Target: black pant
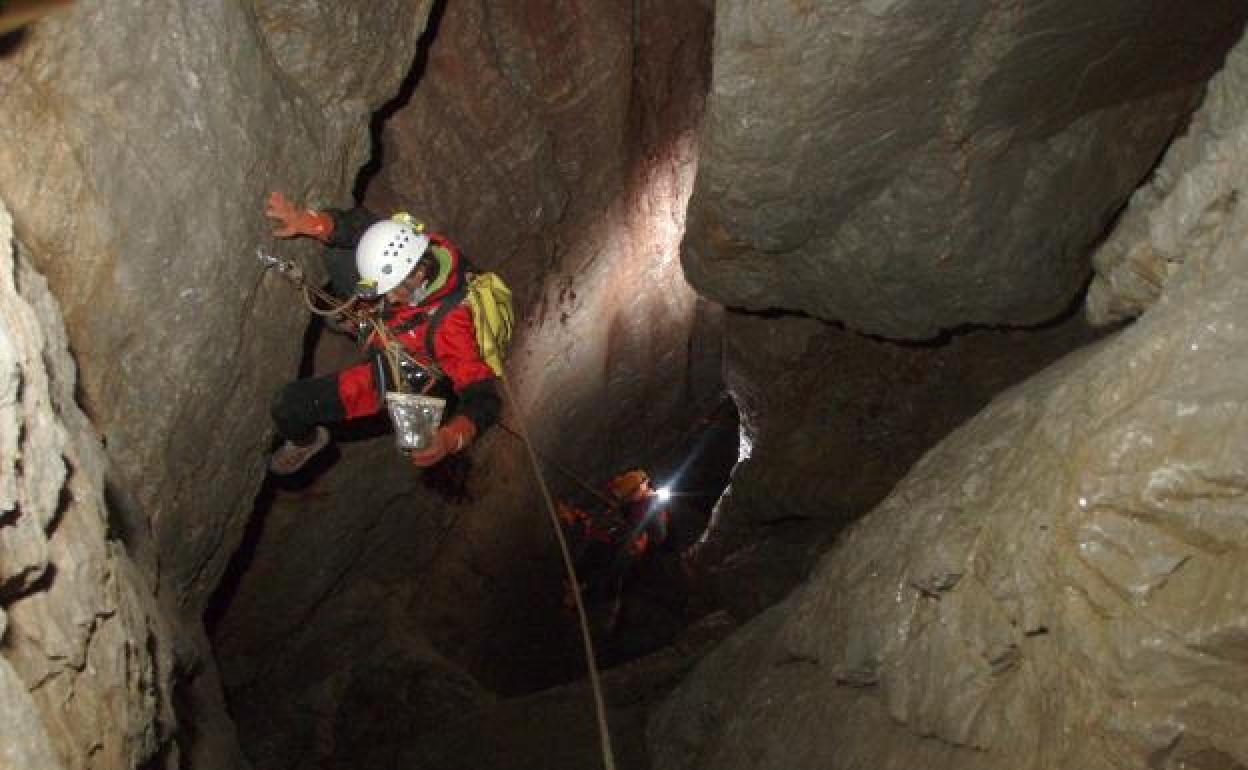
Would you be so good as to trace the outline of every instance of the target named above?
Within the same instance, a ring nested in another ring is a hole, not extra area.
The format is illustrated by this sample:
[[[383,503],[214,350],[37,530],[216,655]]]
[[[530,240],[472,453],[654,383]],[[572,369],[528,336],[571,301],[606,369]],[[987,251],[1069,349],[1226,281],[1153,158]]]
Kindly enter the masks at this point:
[[[307,443],[312,439],[317,425],[338,422],[345,418],[346,411],[339,395],[337,373],[328,375],[297,380],[278,389],[271,406],[271,414],[278,431],[283,438],[298,443]]]

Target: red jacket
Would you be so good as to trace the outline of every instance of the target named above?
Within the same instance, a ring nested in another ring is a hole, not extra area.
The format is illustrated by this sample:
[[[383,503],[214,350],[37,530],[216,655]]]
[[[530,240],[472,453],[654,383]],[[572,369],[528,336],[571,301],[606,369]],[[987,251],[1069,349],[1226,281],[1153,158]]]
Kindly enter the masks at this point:
[[[451,271],[446,283],[436,292],[417,304],[388,308],[383,317],[386,327],[395,331],[394,336],[419,363],[434,363],[447,376],[459,401],[456,412],[468,416],[482,432],[496,421],[500,407],[494,373],[481,357],[476,339],[473,319],[469,307],[462,303],[447,312],[440,321],[433,338],[433,351],[426,350],[428,323],[443,302],[458,301],[466,276],[459,248],[440,234],[429,234],[432,247],[444,248],[451,254]],[[376,414],[382,407],[382,397],[377,386],[374,366],[370,361],[349,367],[338,374],[338,391],[348,419]]]

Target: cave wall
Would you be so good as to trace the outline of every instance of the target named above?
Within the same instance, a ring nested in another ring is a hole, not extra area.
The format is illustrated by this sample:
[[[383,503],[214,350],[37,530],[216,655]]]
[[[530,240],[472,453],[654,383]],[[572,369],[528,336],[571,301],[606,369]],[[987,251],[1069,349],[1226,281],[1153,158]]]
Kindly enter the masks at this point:
[[[800,317],[770,317],[730,311],[724,320],[724,374],[740,419],[740,458],[732,470],[729,486],[716,503],[710,530],[697,550],[699,589],[710,594],[702,603],[726,608],[743,621],[781,600],[802,582],[841,529],[878,505],[922,455],[1003,391],[1075,349],[1090,343],[1103,334],[1077,313],[1040,329],[972,330],[931,343],[907,344],[864,336],[838,325]]]
[[[1227,63],[1229,73],[1211,81],[1203,109],[1195,115],[1188,130],[1174,142],[1151,177],[1134,193],[1116,228],[1094,254],[1095,275],[1088,292],[1087,315],[1092,324],[1104,325],[1135,317],[1156,303],[1169,279],[1188,261],[1203,261],[1218,245],[1228,221],[1237,213],[1243,180],[1233,166],[1240,150],[1245,96],[1237,90],[1241,53]]]
[[[1067,308],[1090,275],[1086,255],[1182,123],[1244,23],[1245,6],[1231,1],[1203,4],[1199,13],[1174,2],[1053,2],[1041,3],[807,2],[726,0],[716,4],[715,57],[699,174],[682,255],[690,281],[711,299],[739,308],[792,310],[890,338],[927,338],[965,324],[1034,324],[1051,319]]]
[[[118,529],[130,524],[111,515],[105,497],[106,456],[89,422],[74,400],[76,374],[60,313],[43,277],[31,266],[29,250],[12,240],[12,223],[7,210],[0,206],[0,454],[0,715],[5,726],[0,761],[12,768],[137,767],[162,757],[176,757],[172,634],[156,596],[153,564],[135,561],[119,541]]]
[[[514,431],[527,425],[555,497],[583,494],[580,482],[596,488],[623,465],[671,463],[670,452],[723,396],[717,308],[698,300],[681,275],[677,249],[694,172],[709,43],[709,9],[702,2],[550,2],[535,3],[450,2],[434,20],[420,68],[383,126],[376,176],[367,185],[364,202],[378,213],[406,209],[455,240],[478,265],[500,272],[514,290],[521,323],[507,363],[509,390],[502,423],[481,437],[470,454],[465,499],[448,499],[431,480],[447,473],[414,474],[398,457],[388,436],[340,432],[334,456],[309,484],[279,485],[265,511],[255,550],[213,634],[245,746],[258,767],[385,766],[407,737],[426,737],[446,720],[450,706],[415,695],[421,689],[455,693],[450,702],[467,714],[503,695],[530,691],[576,675],[581,654],[573,619],[562,604],[561,563],[528,458]],[[354,698],[371,691],[389,712],[370,733],[353,726]],[[316,346],[314,369],[326,372],[352,358],[351,345],[329,334]],[[378,672],[407,671],[418,684],[386,688]]]
[[[868,337],[817,320],[794,317],[771,319],[734,312],[726,321],[725,373],[743,422],[742,441],[749,448],[733,472],[732,485],[719,504],[722,528],[747,527],[794,518],[846,523],[880,503],[903,473],[931,446],[986,405],[992,397],[1075,348],[1093,341],[1098,334],[1077,314],[1047,328],[1023,330],[974,330],[928,345],[907,345]]]
[[[5,435],[24,443],[21,456],[5,452],[4,486],[4,709],[29,729],[29,744],[4,742],[22,767],[242,767],[200,614],[239,540],[261,478],[270,434],[266,412],[269,394],[296,367],[306,314],[282,280],[263,274],[253,255],[259,246],[295,256],[312,254],[305,246],[269,243],[262,199],[273,186],[317,203],[347,203],[355,174],[370,153],[369,115],[396,91],[413,57],[431,2],[346,3],[322,10],[304,3],[93,2],[83,1],[5,36],[0,53],[0,197],[10,209],[20,254],[18,288],[40,317],[6,316],[6,332],[18,341],[19,369],[6,364],[7,409]],[[383,33],[394,38],[387,47],[373,44]],[[53,396],[39,394],[44,379]]]
[[[1134,323],[1006,392],[924,457],[883,503],[846,533],[804,586],[712,653],[659,712],[650,729],[656,768],[1075,767],[1241,767],[1248,764],[1244,735],[1243,582],[1246,500],[1242,383],[1248,352],[1244,315],[1248,290],[1248,219],[1237,202],[1243,179],[1248,52],[1241,43],[1211,85],[1205,106],[1163,162],[1155,183],[1139,193],[1110,242],[1120,254],[1174,253],[1178,259],[1137,262],[1162,285]],[[1104,258],[1098,262],[1107,293],[1131,265]],[[1138,287],[1127,284],[1122,297],[1089,309],[1140,304]],[[1166,227],[1178,221],[1202,223],[1189,229]]]
[[[525,3],[464,2],[447,8],[420,85],[386,124],[381,142],[383,163],[365,198],[377,210],[410,209],[453,236],[477,262],[505,274],[524,313],[522,332],[508,363],[518,400],[544,452],[592,480],[625,464],[647,461],[721,392],[716,308],[698,300],[683,278],[674,247],[684,230],[684,212],[699,151],[698,137],[709,58],[709,4],[698,1],[613,3],[548,0]]]
[[[839,528],[879,503],[923,452],[1007,387],[1097,335],[1076,314],[1078,295],[1093,269],[1089,253],[1176,130],[1180,129],[1243,22],[1243,7],[1218,4],[1209,16],[1186,13],[1175,5],[1112,3],[1089,9],[1056,3],[1027,8],[967,2],[938,13],[918,3],[728,3],[717,4],[712,77],[700,164],[681,253],[689,278],[702,292],[735,308],[725,319],[725,376],[742,419],[743,457],[715,514],[715,536],[705,554],[718,595],[747,617],[783,597],[804,575]]]
[[[702,291],[733,306],[789,308],[875,332],[923,338],[954,324],[1032,322],[1054,316],[1089,272],[1082,254],[1176,129],[1243,19],[1240,4],[1212,3],[1197,21],[1168,3],[1014,7],[966,3],[931,20],[916,3],[719,3],[708,140],[699,139],[710,3],[548,3],[445,3],[427,58],[382,134],[383,167],[366,191],[370,206],[414,210],[512,282],[525,321],[511,359],[509,420],[525,415],[544,454],[590,479],[661,454],[720,392],[718,309],[693,295],[672,256],[701,154],[683,264]],[[358,169],[370,155],[369,116],[401,91],[433,2],[83,2],[6,39],[0,57],[0,196],[13,211],[20,301],[6,294],[3,442],[28,442],[1,465],[0,705],[30,740],[5,744],[22,762],[101,767],[241,766],[198,618],[244,534],[268,446],[267,395],[295,370],[306,312],[251,259],[257,245],[316,264],[311,244],[269,242],[260,202],[274,186],[309,204],[348,204]],[[1197,499],[1198,518],[1234,520],[1239,468],[1184,430],[1198,422],[1219,436],[1236,407],[1207,377],[1234,382],[1237,200],[1233,183],[1214,196],[1199,234],[1208,240],[1136,328],[1007,396],[940,450],[829,558],[808,588],[726,645],[659,716],[653,743],[666,766],[851,762],[889,735],[893,761],[968,762],[1020,751],[1032,732],[1002,737],[1020,712],[1042,727],[1093,723],[1114,691],[1136,687],[1144,709],[1097,734],[1108,756],[1190,762],[1243,756],[1198,700],[1182,715],[1204,729],[1175,737],[1166,694],[1139,682],[1123,648],[1091,641],[1179,618],[1157,654],[1238,717],[1216,684],[1236,681],[1236,612],[1214,601],[1215,572],[1236,554],[1234,537],[1136,530],[1114,518],[1117,509],[1169,516],[1168,500]],[[352,763],[350,748],[379,740],[355,715],[385,695],[412,730],[490,701],[507,665],[539,665],[559,596],[529,591],[553,580],[549,537],[519,445],[498,429],[476,447],[467,503],[446,503],[397,462],[386,438],[340,441],[330,482],[274,492],[236,601],[216,628],[251,745],[266,764]],[[883,476],[864,476],[830,505],[802,448],[822,443],[821,431],[878,425],[867,397],[765,400],[766,379],[794,367],[798,393],[839,380],[827,358],[870,345],[812,320],[730,319],[730,368],[759,448],[723,508],[733,521],[771,522],[779,495],[803,517],[835,517],[884,493]],[[1139,449],[1121,493],[1177,477],[1178,493],[1106,502],[1095,520],[1079,519],[1066,498],[1032,506],[1016,492],[1034,477],[1084,479],[1045,453],[1052,433],[1081,416],[1103,420],[1107,433],[1062,435],[1079,457],[1120,459],[1123,445]],[[1044,604],[1040,626],[1010,587],[960,575],[1001,565],[969,547],[971,530],[1008,553],[1010,512],[1070,538],[1026,543],[1026,569],[1060,565],[1062,579],[1020,583],[1070,586],[1077,600]],[[1050,665],[1083,696],[1027,713],[1025,675]],[[1152,364],[1199,333],[1199,352],[1198,368]],[[1071,555],[1143,550],[1137,539],[1166,544],[1160,562]],[[1083,761],[1096,746],[1069,738],[1036,761]],[[746,690],[820,707],[778,715]],[[995,471],[967,456],[1006,437]],[[1200,178],[1171,185],[1176,164],[1146,196],[1193,189]],[[1151,446],[1113,393],[1162,433]],[[931,681],[925,701],[907,683],[948,672],[960,682]],[[1089,663],[1061,671],[1046,643]],[[862,400],[863,412],[829,415],[823,405]],[[1209,623],[1182,615],[1208,594]],[[889,363],[903,386],[917,354]],[[931,438],[961,416],[950,413],[918,433]],[[721,739],[697,733],[706,718],[727,726]],[[1152,247],[1170,266],[1193,252]],[[523,637],[481,632],[528,623]],[[940,633],[966,627],[969,649]],[[925,77],[945,63],[951,84]],[[871,629],[899,630],[888,646]]]
[[[257,618],[261,632],[236,648],[244,653],[275,638],[266,631],[311,625],[309,607],[343,611],[320,619],[339,630],[377,624],[395,656],[375,655],[339,693],[353,698],[392,663],[427,666],[470,699],[484,696],[425,640],[427,626],[437,630],[437,646],[482,669],[515,648],[479,632],[479,622],[521,615],[531,572],[550,580],[551,537],[540,515],[498,526],[503,514],[538,510],[532,480],[515,440],[496,433],[481,442],[474,507],[454,507],[420,486],[382,438],[339,447],[341,486],[317,487],[285,497],[265,520],[250,519],[270,435],[266,410],[269,393],[296,370],[305,315],[282,280],[262,273],[253,256],[257,247],[300,259],[319,278],[312,244],[271,241],[260,209],[265,192],[275,188],[311,205],[347,205],[360,167],[371,155],[370,116],[402,92],[433,2],[200,4],[168,2],[79,3],[5,38],[0,68],[6,107],[0,118],[0,194],[12,207],[16,231],[58,300],[79,378],[75,394],[104,453],[105,510],[122,525],[104,539],[141,560],[152,576],[140,595],[159,595],[162,612],[151,646],[163,656],[158,686],[175,689],[185,718],[174,735],[170,713],[153,719],[155,762],[196,764],[195,749],[220,737],[225,749],[204,766],[230,766],[231,728],[214,729],[222,713],[215,668],[197,621],[249,526],[315,546],[283,554],[257,571],[262,590],[217,627],[229,638],[239,616]],[[402,185],[377,179],[369,203],[409,207],[463,242],[483,266],[501,270],[515,288],[525,324],[513,355],[511,381],[541,449],[596,481],[619,463],[646,460],[680,434],[696,409],[720,393],[715,313],[685,286],[674,254],[694,166],[710,8],[705,4],[549,4],[454,4],[442,45],[405,84],[416,88],[411,144],[386,138],[392,162],[430,151],[440,176],[402,171]],[[444,551],[434,546],[447,529],[457,530],[447,567],[414,583],[410,564]],[[342,594],[387,604],[364,614],[326,600]],[[229,672],[275,674],[246,655],[226,661]],[[70,583],[47,578],[31,587],[29,603]],[[292,510],[329,527],[285,528]],[[8,626],[7,640],[36,634],[25,618]],[[364,575],[359,584],[334,582],[352,571]],[[146,763],[142,750],[116,766]],[[393,625],[378,620],[396,609]]]
[[[0,116],[0,192],[12,209],[15,227],[61,303],[81,377],[81,402],[105,442],[118,486],[153,525],[170,582],[192,614],[202,608],[237,540],[263,471],[268,395],[296,365],[305,313],[279,278],[264,275],[254,257],[257,247],[307,255],[307,247],[271,244],[261,208],[265,193],[276,186],[301,199],[346,204],[356,171],[369,157],[368,117],[398,89],[413,56],[430,2],[341,3],[326,11],[297,2],[209,4],[171,0],[153,3],[82,2],[23,30],[1,60],[6,108]],[[372,43],[384,34],[397,41],[388,47]],[[365,64],[343,69],[342,57]]]

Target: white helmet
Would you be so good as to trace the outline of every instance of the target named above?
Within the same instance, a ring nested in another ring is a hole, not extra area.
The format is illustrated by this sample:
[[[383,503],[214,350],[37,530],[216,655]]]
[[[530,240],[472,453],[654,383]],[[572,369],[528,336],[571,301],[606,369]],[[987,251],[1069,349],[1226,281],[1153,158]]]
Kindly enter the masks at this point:
[[[411,273],[428,247],[430,240],[410,224],[391,219],[377,222],[370,226],[359,240],[356,250],[356,264],[360,277],[359,293],[384,294],[397,286]]]

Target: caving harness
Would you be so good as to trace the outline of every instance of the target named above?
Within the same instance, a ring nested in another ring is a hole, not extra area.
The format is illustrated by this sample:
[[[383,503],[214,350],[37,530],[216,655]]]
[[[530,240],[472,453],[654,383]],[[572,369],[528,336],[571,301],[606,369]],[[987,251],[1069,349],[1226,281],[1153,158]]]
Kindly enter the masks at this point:
[[[399,451],[406,453],[422,449],[430,445],[445,408],[445,400],[428,394],[443,375],[429,355],[426,363],[410,354],[394,336],[407,329],[388,329],[381,316],[383,304],[357,296],[341,301],[307,281],[303,269],[291,259],[282,259],[257,250],[257,258],[264,267],[274,269],[300,290],[306,306],[313,314],[329,319],[339,327],[354,331],[362,346],[371,351],[378,391],[383,394]],[[459,302],[447,297],[434,313],[444,315]],[[418,314],[407,322],[409,329],[424,321],[426,314]],[[432,328],[427,338],[427,350],[432,351]]]

